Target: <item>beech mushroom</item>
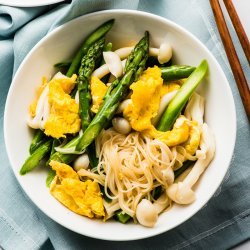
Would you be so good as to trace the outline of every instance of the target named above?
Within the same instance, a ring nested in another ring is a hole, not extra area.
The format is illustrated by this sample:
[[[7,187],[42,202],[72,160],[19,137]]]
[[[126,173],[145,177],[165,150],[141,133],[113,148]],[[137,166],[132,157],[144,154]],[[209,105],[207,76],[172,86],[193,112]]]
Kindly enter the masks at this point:
[[[157,221],[158,217],[158,213],[156,208],[154,206],[150,201],[146,199],[142,199],[140,203],[138,205],[136,211],[136,217],[139,223],[144,226],[147,227],[153,227]]]
[[[213,135],[207,125],[205,122],[202,126],[202,135],[201,140],[200,149],[203,153],[199,155],[203,156],[197,160],[197,161],[190,172],[182,182],[175,183],[170,186],[167,190],[167,193],[170,198],[171,199],[175,202],[179,204],[188,204],[192,203],[195,199],[195,194],[193,190],[192,189],[193,185],[197,182],[201,175],[205,170],[213,158],[215,150],[215,143]]]
[[[112,119],[112,124],[114,128],[118,133],[126,135],[127,134],[131,131],[131,126],[129,122],[124,118],[120,117],[117,117]]]
[[[77,171],[79,171],[81,169],[86,169],[84,170],[88,169],[89,163],[89,158],[87,154],[84,154],[80,156],[74,161],[73,168]]]

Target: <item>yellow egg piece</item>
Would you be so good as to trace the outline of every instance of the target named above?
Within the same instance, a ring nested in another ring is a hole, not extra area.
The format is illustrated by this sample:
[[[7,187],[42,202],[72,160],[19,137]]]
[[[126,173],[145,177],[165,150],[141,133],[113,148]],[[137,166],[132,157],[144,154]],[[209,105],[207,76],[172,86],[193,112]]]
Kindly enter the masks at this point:
[[[174,125],[172,130],[164,132],[158,131],[154,128],[147,132],[150,134],[150,135],[164,142],[164,143],[170,147],[179,145],[183,143],[188,140],[189,136],[189,126],[187,122],[187,120],[184,116],[180,116],[176,121]]]
[[[103,97],[104,97],[106,93],[108,88],[100,79],[95,76],[93,76],[92,78],[91,76],[90,87],[92,99],[92,105],[91,110],[93,113],[97,113],[103,101]]]
[[[101,217],[105,215],[102,197],[101,194],[98,183],[90,180],[84,182],[80,181],[80,180],[77,174],[71,167],[66,164],[54,161],[51,161],[50,164],[51,168],[56,171],[56,175],[50,187],[50,191],[53,196],[60,202],[72,211],[78,214],[86,216],[90,218],[97,217]]]
[[[52,79],[49,83],[49,90],[48,99],[50,107],[50,112],[49,116],[44,125],[44,133],[49,136],[51,136],[55,138],[66,137],[65,134],[79,132],[80,128],[81,121],[79,117],[79,106],[73,98],[69,94],[75,86],[76,79],[76,75],[74,75],[70,78],[64,78]]]
[[[124,111],[124,115],[129,121],[133,129],[139,132],[143,132],[149,136],[162,141],[170,147],[180,145],[186,142],[185,146],[188,153],[194,153],[197,149],[199,145],[199,134],[194,124],[185,117],[181,116],[177,119],[171,131],[162,132],[157,130],[151,123],[152,118],[156,116],[159,108],[161,97],[170,92],[176,90],[180,88],[179,84],[176,82],[169,83],[165,85],[161,76],[161,70],[156,66],[145,70],[137,82],[135,82],[131,85],[132,93],[131,98],[132,102]]]
[[[161,77],[161,70],[156,66],[145,70],[137,82],[134,82],[130,87],[133,92],[131,96],[132,103],[124,110],[124,115],[129,121],[133,129],[137,131],[143,131],[147,129],[152,129],[151,119],[156,116],[159,107],[161,95],[161,88],[163,84],[163,80]]]
[[[186,144],[185,142],[185,148],[187,152],[191,155],[194,155],[198,148],[200,143],[201,135],[201,130],[197,122],[195,121],[190,121],[189,124],[190,129],[189,138],[187,142]]]

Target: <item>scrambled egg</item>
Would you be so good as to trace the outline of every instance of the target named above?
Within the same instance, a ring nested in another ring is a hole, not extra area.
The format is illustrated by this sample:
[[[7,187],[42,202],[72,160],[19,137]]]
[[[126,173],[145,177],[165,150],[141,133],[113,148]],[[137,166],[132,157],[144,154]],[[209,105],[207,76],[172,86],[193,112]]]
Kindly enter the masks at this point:
[[[97,217],[101,217],[105,215],[102,196],[99,187],[98,183],[90,180],[84,182],[80,181],[78,176],[76,172],[69,166],[65,164],[54,161],[50,161],[51,168],[56,171],[56,175],[50,186],[50,191],[53,196],[64,205],[75,213],[86,216],[90,218]]]
[[[188,122],[190,129],[189,138],[187,142],[185,144],[185,148],[187,152],[191,155],[194,155],[198,148],[200,143],[201,134],[201,130],[197,122],[195,121],[189,121],[189,124]]]
[[[160,101],[162,96],[171,91],[178,89],[179,85],[175,83],[171,83],[167,85],[163,85],[163,80],[161,77],[161,72],[159,68],[155,66],[154,68],[149,68],[146,70],[144,72],[137,82],[132,83],[131,88],[133,92],[131,96],[132,103],[124,110],[124,116],[128,119],[130,123],[132,128],[137,131],[145,133],[151,137],[158,139],[162,141],[170,147],[179,145],[183,143],[187,143],[184,146],[188,153],[193,154],[195,153],[199,145],[200,139],[200,131],[196,122],[190,121],[184,116],[180,116],[176,121],[171,131],[163,132],[155,130],[157,129],[151,124],[151,119],[156,116],[159,108]]]
[[[161,77],[161,70],[156,66],[153,68],[149,68],[143,72],[138,81],[133,83],[130,87],[133,92],[131,96],[132,103],[124,110],[124,116],[129,120],[131,125],[134,130],[139,131],[150,130],[153,126],[151,123],[151,119],[156,116],[159,107],[161,96],[161,89],[163,84],[163,80]]]
[[[94,76],[91,79],[90,85],[92,100],[92,105],[91,110],[93,113],[97,113],[103,101],[103,97],[104,97],[107,91],[108,87],[98,78]]]
[[[49,88],[48,99],[50,106],[50,112],[49,116],[44,125],[45,133],[46,135],[51,136],[55,138],[65,137],[65,134],[70,133],[75,133],[79,131],[80,127],[81,121],[79,117],[79,105],[75,101],[69,94],[72,90],[74,88],[77,75],[74,75],[70,78],[66,78],[52,79],[49,83]]]

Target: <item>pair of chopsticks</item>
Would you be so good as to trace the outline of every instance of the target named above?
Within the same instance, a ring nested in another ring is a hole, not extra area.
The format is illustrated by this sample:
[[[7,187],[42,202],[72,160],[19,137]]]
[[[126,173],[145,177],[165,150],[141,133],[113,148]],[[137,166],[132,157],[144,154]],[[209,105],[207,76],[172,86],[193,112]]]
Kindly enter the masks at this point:
[[[220,0],[210,0],[210,2],[214,15],[217,26],[225,49],[232,71],[240,94],[247,116],[250,122],[250,92],[249,87],[242,68],[238,57],[231,38],[219,1]],[[223,0],[227,10],[236,32],[240,42],[249,64],[250,64],[250,46],[249,41],[242,25],[232,2],[232,0]]]

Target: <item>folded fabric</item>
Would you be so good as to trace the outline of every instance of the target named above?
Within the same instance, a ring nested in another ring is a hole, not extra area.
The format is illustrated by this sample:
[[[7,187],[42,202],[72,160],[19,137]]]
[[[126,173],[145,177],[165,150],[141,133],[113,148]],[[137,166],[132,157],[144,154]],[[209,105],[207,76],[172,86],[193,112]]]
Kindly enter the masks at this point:
[[[203,42],[214,55],[223,69],[227,77],[234,96],[235,103],[237,110],[237,140],[234,154],[229,171],[221,186],[214,197],[209,201],[207,205],[188,221],[173,230],[152,238],[128,242],[111,242],[94,239],[79,235],[61,226],[53,221],[36,208],[23,193],[14,177],[5,152],[3,140],[3,130],[0,131],[0,163],[0,175],[2,179],[0,183],[0,245],[5,249],[49,249],[53,247],[57,249],[150,249],[180,249],[184,248],[201,249],[224,249],[229,248],[250,237],[250,199],[249,195],[250,183],[250,170],[249,165],[250,157],[247,152],[250,148],[250,130],[243,106],[223,49],[209,4],[208,0],[188,0],[184,1],[166,0],[151,1],[151,0],[130,1],[114,0],[74,0],[69,4],[61,4],[41,15],[44,9],[29,19],[18,19],[14,13],[12,16],[13,27],[22,27],[14,35],[14,39],[0,39],[0,115],[2,124],[5,100],[12,76],[30,49],[43,37],[57,26],[83,14],[103,9],[120,8],[126,8],[137,9],[157,14],[172,20],[189,30]],[[248,81],[250,78],[250,73],[246,59],[239,48],[239,41],[234,36],[234,42],[239,53]],[[0,37],[13,34],[2,31],[0,22]],[[23,24],[18,26],[15,20]]]
[[[28,22],[48,9],[50,7],[46,6],[33,8],[17,8],[6,6],[0,6],[0,36],[7,37],[8,37],[14,33],[18,29]]]

